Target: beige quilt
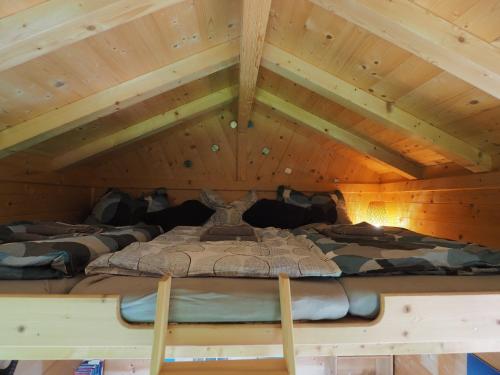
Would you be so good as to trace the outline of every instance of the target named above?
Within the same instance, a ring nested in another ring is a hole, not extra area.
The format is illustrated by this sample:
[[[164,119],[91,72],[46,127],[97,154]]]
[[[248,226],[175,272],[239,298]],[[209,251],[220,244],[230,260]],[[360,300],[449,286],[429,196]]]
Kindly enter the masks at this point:
[[[147,276],[171,273],[173,277],[206,276],[276,278],[281,273],[285,273],[294,278],[316,276],[340,276],[340,270],[335,262],[327,258],[315,244],[304,236],[295,236],[290,231],[273,228],[255,229],[260,242],[246,241],[228,241],[200,242],[200,236],[205,227],[176,227],[171,231],[158,237],[152,241],[144,243],[134,243],[117,252],[103,255],[89,264],[86,269],[87,274],[105,274]]]

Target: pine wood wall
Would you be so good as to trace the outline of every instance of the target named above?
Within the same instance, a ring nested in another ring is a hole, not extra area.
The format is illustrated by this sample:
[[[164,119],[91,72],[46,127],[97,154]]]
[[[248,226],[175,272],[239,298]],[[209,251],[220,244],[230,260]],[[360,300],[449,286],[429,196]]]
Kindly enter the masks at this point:
[[[31,182],[0,182],[0,224],[21,220],[53,220],[73,222],[80,222],[90,210],[90,188],[82,186],[73,186]]]
[[[337,143],[317,132],[300,126],[273,113],[271,109],[257,105],[252,116],[252,127],[245,129],[246,134],[247,160],[246,177],[243,183],[235,182],[236,174],[236,136],[238,129],[232,129],[229,125],[235,116],[231,106],[221,109],[154,135],[143,140],[97,158],[83,165],[78,173],[87,173],[96,184],[135,187],[156,186],[160,183],[170,188],[197,186],[216,188],[233,189],[244,186],[248,187],[271,186],[275,189],[279,184],[321,186],[338,181],[344,183],[371,183],[380,181],[380,173],[388,171],[377,163]],[[217,145],[220,149],[215,152],[211,150],[212,145]],[[270,151],[268,155],[263,154],[264,147]],[[192,162],[188,168],[185,164],[186,160]],[[290,175],[284,171],[290,167]]]
[[[478,243],[495,247],[500,247],[500,232],[497,225],[500,221],[500,173],[496,173],[431,179],[411,182],[380,184],[380,192],[364,192],[347,194],[349,211],[356,222],[367,220],[367,208],[370,201],[384,201],[387,213],[384,224],[405,227],[426,234],[452,239]]]

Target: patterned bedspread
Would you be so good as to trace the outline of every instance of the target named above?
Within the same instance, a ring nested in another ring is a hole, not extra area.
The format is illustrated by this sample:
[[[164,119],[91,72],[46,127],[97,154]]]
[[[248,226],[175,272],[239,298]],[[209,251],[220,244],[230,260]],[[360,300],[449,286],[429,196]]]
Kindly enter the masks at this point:
[[[406,229],[394,227],[375,228],[366,222],[354,225],[336,225],[314,224],[296,229],[293,233],[305,235],[318,246],[327,257],[335,261],[340,268],[343,275],[355,275],[378,274],[382,275],[399,274],[435,274],[440,275],[447,274],[474,275],[500,273],[500,251],[474,244],[470,244],[427,236]]]
[[[69,277],[82,272],[88,263],[103,254],[117,251],[136,241],[142,242],[149,241],[163,232],[158,226],[138,225],[127,227],[94,226],[82,225],[72,225],[61,223],[26,223],[0,226],[0,279],[13,279],[17,280],[30,279],[47,279]]]
[[[341,273],[334,261],[326,258],[319,248],[304,236],[295,236],[290,231],[273,228],[255,229],[260,241],[214,241],[200,242],[200,235],[206,229],[201,227],[177,227],[148,243],[133,243],[121,251],[103,255],[88,265],[86,269],[87,275],[100,273],[122,275],[162,275],[170,272],[174,277],[209,276],[276,278],[282,272],[293,278],[312,276],[337,276]]]

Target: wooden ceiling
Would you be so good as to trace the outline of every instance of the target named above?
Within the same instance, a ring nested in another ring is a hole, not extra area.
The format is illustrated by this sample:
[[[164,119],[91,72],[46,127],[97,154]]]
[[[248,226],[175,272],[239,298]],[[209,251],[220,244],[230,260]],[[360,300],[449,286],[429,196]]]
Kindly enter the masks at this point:
[[[139,2],[132,0],[2,0],[0,8],[0,172],[8,175],[92,170],[101,180],[125,179],[132,173],[147,179],[159,171],[165,179],[210,180],[216,175],[224,176],[224,181],[279,182],[339,180],[357,182],[421,178],[448,173],[464,174],[497,170],[500,156],[500,0],[400,0],[373,2],[369,0],[153,0]],[[236,131],[228,126],[233,119],[240,123]],[[183,166],[184,159],[193,161],[192,170]],[[220,152],[209,151],[212,144],[220,145]],[[267,157],[261,153],[264,146],[272,151]],[[287,167],[294,173],[283,174]]]

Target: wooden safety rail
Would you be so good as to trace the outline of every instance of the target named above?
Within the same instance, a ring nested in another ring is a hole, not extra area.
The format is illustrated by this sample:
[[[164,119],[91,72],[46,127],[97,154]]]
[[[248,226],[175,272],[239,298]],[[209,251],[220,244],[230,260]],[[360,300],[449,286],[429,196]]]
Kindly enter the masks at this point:
[[[399,294],[381,295],[381,310],[377,319],[372,321],[349,318],[328,322],[296,322],[294,326],[296,356],[413,354],[426,353],[500,352],[500,293],[442,293],[437,294]],[[0,359],[71,359],[94,358],[111,359],[150,358],[153,339],[153,326],[145,324],[127,324],[120,316],[120,296],[32,295],[0,295]],[[168,329],[168,343],[165,356],[174,358],[191,357],[236,357],[281,356],[283,350],[280,324],[169,324]]]

